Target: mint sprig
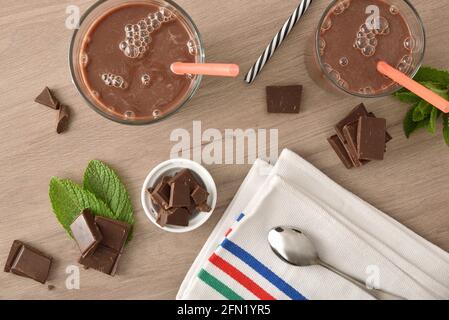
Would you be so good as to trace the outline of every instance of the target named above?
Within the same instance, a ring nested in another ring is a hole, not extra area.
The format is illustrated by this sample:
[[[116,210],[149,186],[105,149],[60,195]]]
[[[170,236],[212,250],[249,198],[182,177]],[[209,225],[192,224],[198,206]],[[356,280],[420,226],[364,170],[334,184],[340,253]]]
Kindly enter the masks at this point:
[[[105,164],[97,160],[90,162],[84,176],[83,187],[70,180],[55,177],[51,179],[50,184],[49,195],[53,211],[61,224],[71,237],[72,236],[70,226],[84,209],[90,209],[96,215],[126,222],[132,225],[134,224],[134,218],[132,206],[128,193],[116,173]],[[131,232],[128,241],[132,237]]]
[[[436,134],[438,121],[442,113],[442,112],[405,88],[395,93],[394,96],[395,97],[402,102],[413,104],[405,116],[403,126],[406,137],[409,138],[413,132],[421,128],[427,128],[428,132],[432,134]],[[418,72],[414,79],[429,89],[446,99],[449,100],[449,72],[443,70],[439,70],[429,67],[422,67]],[[448,118],[445,114],[443,118],[443,136],[447,145],[449,146],[449,125]]]

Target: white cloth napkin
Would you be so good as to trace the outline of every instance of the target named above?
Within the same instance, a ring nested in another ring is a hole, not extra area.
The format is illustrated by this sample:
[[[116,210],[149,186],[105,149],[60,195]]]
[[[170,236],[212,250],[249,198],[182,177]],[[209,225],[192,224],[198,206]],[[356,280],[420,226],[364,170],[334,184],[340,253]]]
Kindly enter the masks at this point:
[[[316,246],[323,261],[363,281],[369,276],[377,278],[380,288],[408,299],[449,299],[449,254],[428,242],[386,215],[338,185],[310,164],[289,150],[285,150],[274,167],[260,160],[256,162],[230,205],[198,256],[188,273],[177,295],[179,299],[373,299],[371,295],[335,274],[321,267],[293,267],[280,260],[271,250],[267,241],[267,234],[272,228],[282,225],[294,226],[306,233]],[[240,222],[235,222],[235,217],[240,217]]]

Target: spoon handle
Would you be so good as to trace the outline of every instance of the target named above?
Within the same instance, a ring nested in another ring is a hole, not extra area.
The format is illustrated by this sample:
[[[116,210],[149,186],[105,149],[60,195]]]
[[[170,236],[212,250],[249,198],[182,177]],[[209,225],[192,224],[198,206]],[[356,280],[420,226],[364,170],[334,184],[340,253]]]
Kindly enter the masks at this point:
[[[404,300],[404,298],[398,296],[378,289],[369,289],[365,284],[358,280],[339,270],[338,270],[332,266],[322,261],[319,261],[319,265],[339,275],[345,279],[349,281],[358,287],[367,292],[377,299],[382,300]]]

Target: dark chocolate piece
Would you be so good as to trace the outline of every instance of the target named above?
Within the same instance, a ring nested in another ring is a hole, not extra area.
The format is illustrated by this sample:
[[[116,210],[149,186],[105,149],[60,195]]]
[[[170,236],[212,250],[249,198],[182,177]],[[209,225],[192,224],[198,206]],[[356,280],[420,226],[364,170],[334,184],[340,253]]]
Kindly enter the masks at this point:
[[[53,285],[48,285],[47,287],[49,291],[52,291],[57,288]]]
[[[97,248],[94,253],[86,257],[81,257],[78,262],[86,268],[92,268],[103,273],[113,276],[115,275],[118,263],[120,257],[120,253],[104,245],[100,244]]]
[[[57,110],[60,108],[60,104],[58,100],[56,99],[51,91],[47,86],[42,92],[35,100],[35,102],[40,104],[51,108]]]
[[[346,142],[345,147],[353,162],[356,167],[359,167],[369,162],[369,160],[359,160],[359,156],[357,146],[357,135],[358,121],[349,124],[343,127],[343,132]]]
[[[167,224],[168,215],[170,214],[169,212],[162,208],[161,208],[158,213],[158,217],[157,222],[161,227],[165,227]]]
[[[190,190],[191,190],[195,189],[197,185],[201,185],[200,184],[189,169],[183,169],[174,176],[169,182],[169,184],[174,184],[172,183],[178,182],[183,183],[189,186]]]
[[[124,247],[130,231],[132,226],[127,223],[99,216],[95,216],[95,221],[103,237],[101,243],[102,246],[105,246],[118,252],[122,253]]]
[[[358,127],[358,133],[357,137],[359,157],[360,159],[369,160],[383,160],[385,151],[386,139],[386,120],[379,118],[364,117],[360,117]]]
[[[197,186],[193,192],[192,192],[191,196],[194,201],[196,205],[200,205],[207,202],[208,196],[209,198],[209,193],[203,188],[201,186]]]
[[[157,185],[154,189],[152,193],[150,194],[152,199],[155,204],[162,208],[167,209],[169,208],[169,204],[170,198],[171,188],[168,182],[171,179],[168,177],[164,177]]]
[[[386,143],[391,142],[389,141],[393,140],[393,138],[388,132],[387,130],[386,135]],[[369,112],[368,116],[370,117],[377,118],[373,112]]]
[[[346,125],[359,120],[360,117],[366,117],[368,116],[368,112],[365,107],[363,103],[354,108],[345,118],[336,124],[335,129],[338,136],[343,144],[347,143],[343,133],[343,129]]]
[[[340,159],[347,169],[350,169],[354,167],[350,157],[343,144],[337,135],[335,135],[327,139],[329,143],[330,144]]]
[[[167,224],[170,225],[187,227],[189,225],[190,215],[186,208],[177,208],[173,209],[172,209],[170,214],[168,215],[167,220]]]
[[[38,250],[17,240],[13,243],[5,268],[5,272],[11,272],[20,276],[32,279],[43,284],[47,281],[52,263],[52,258]]]
[[[97,247],[101,241],[102,241],[103,237],[96,223],[95,222],[95,218],[91,211],[86,209],[79,216],[71,225],[70,227],[73,236],[78,245],[81,252],[82,256],[86,256],[92,253]]]
[[[303,87],[300,85],[295,85],[291,86],[267,86],[266,89],[268,112],[271,113],[286,113],[290,114],[295,113],[299,113],[300,109]]]
[[[181,182],[174,182],[171,186],[170,202],[169,203],[170,208],[173,208],[188,207],[191,205],[190,192],[190,188],[188,185]]]
[[[64,105],[61,105],[59,111],[58,117],[57,128],[56,130],[58,134],[60,134],[67,130],[70,116],[70,111],[68,107]]]

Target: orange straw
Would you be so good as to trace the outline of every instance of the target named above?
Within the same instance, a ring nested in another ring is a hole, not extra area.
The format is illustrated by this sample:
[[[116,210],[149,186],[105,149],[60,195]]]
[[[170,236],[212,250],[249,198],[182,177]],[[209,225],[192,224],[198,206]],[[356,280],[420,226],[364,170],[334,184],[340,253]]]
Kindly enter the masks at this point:
[[[176,62],[171,65],[171,71],[176,74],[181,75],[185,74],[200,75],[216,76],[229,77],[236,77],[240,74],[239,66],[234,64],[222,64],[208,63],[204,64],[196,63],[186,63]]]
[[[377,67],[378,71],[412,92],[440,110],[445,113],[449,113],[449,102],[437,94],[412,79],[403,73],[389,65],[389,64],[383,61],[379,61]]]

